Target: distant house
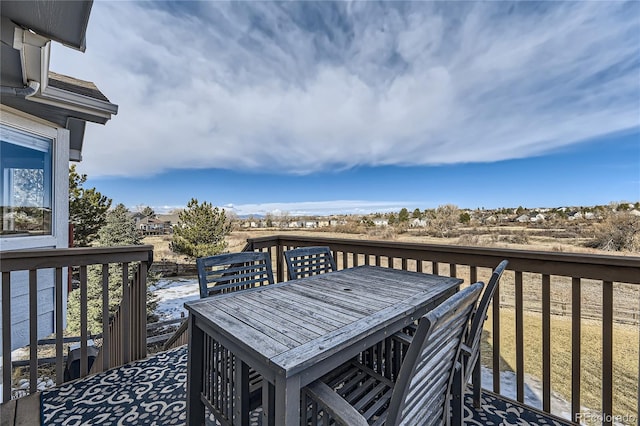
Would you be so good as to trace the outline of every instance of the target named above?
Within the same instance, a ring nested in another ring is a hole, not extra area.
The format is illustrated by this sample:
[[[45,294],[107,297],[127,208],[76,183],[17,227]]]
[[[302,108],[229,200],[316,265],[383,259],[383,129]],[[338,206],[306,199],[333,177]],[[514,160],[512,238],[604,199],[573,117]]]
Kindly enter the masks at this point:
[[[514,217],[506,214],[501,214],[499,215],[498,216],[499,222],[505,223],[506,222],[510,222],[512,219]]]
[[[134,212],[130,214],[131,217],[137,225],[140,221],[146,217],[145,215],[144,215],[140,212]]]
[[[372,220],[375,226],[388,226],[388,221],[389,220],[380,218],[376,218]]]
[[[119,109],[92,83],[56,73],[49,69],[52,41],[80,51],[85,51],[85,37],[91,9],[92,1],[70,1],[60,2],[37,0],[33,1],[4,1],[0,9],[2,50],[0,65],[0,200],[0,250],[48,248],[67,248],[69,240],[68,174],[70,161],[81,161],[86,122],[105,124]],[[11,272],[11,349],[23,346],[29,342],[28,272]],[[38,270],[38,337],[46,336],[54,332],[54,270]]]
[[[531,222],[544,222],[546,219],[545,215],[541,214],[543,213],[539,213],[534,216],[530,218]]]
[[[171,222],[162,220],[157,218],[145,217],[138,221],[137,227],[141,234],[145,236],[154,235],[161,235],[168,234],[172,232],[172,227]]]
[[[483,223],[495,223],[499,220],[498,219],[495,215],[493,215],[486,217],[483,221]]]
[[[515,220],[516,222],[525,223],[530,222],[530,219],[528,215],[524,214],[520,216],[518,216]]]
[[[179,221],[179,214],[160,214],[156,215],[156,218],[164,222],[168,222],[172,225],[170,226],[177,225]]]
[[[583,218],[583,214],[580,212],[574,212],[570,214],[569,213],[568,218],[570,220],[578,220]]]

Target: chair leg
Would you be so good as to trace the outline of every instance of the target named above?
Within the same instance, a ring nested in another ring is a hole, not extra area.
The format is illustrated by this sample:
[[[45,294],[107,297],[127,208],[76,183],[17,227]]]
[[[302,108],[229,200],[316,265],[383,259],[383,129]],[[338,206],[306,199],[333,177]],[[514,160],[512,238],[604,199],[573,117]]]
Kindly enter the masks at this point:
[[[455,371],[452,386],[452,390],[451,407],[452,411],[450,424],[453,426],[459,426],[463,425],[464,411],[464,389],[462,368],[458,367]]]
[[[473,404],[475,408],[481,408],[481,386],[482,388],[481,377],[480,358],[479,355],[474,366],[472,374],[473,390]]]

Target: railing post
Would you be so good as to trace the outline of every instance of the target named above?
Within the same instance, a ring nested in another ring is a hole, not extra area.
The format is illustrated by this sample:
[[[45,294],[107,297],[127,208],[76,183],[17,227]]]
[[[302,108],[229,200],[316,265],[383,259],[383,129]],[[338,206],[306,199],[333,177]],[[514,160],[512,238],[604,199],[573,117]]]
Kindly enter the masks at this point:
[[[492,353],[493,385],[493,391],[496,393],[500,393],[500,286],[499,282],[496,286],[494,296],[492,302],[492,320],[493,324],[492,337],[493,349]]]
[[[59,267],[55,269],[56,273],[55,284],[55,307],[56,351],[56,384],[59,385],[63,382],[64,377],[63,352],[63,273],[63,269]],[[68,276],[67,283],[71,282],[71,278],[70,268],[67,268],[67,272]]]
[[[524,402],[524,343],[523,294],[523,275],[521,271],[515,271],[515,311],[516,357],[516,397],[519,402]]]
[[[581,279],[573,277],[572,280],[572,345],[571,349],[572,357],[572,383],[571,387],[572,421],[578,421],[578,416],[581,411],[580,401],[581,397],[580,392],[581,370],[581,307]]]
[[[610,281],[603,281],[603,303],[602,336],[602,409],[604,420],[602,425],[612,425],[613,403],[613,394],[612,396],[613,384],[612,378],[613,372],[613,292],[613,283]]]
[[[551,331],[550,322],[550,276],[547,274],[543,274],[542,277],[542,371],[543,393],[543,410],[550,413],[551,403],[551,340],[550,335]]]
[[[83,377],[88,374],[88,351],[87,347],[88,333],[88,297],[87,274],[87,266],[83,264],[80,268],[80,327],[81,339],[80,346],[81,350],[80,367],[80,376]]]
[[[138,290],[140,297],[140,323],[139,327],[140,333],[139,343],[142,347],[140,353],[140,358],[146,358],[147,354],[147,330],[146,332],[147,324],[147,314],[146,310],[147,304],[147,272],[150,265],[146,262],[141,262],[139,265],[139,281]]]
[[[111,333],[109,333],[110,318],[109,309],[109,292],[103,290],[109,288],[109,264],[102,264],[102,283],[103,293],[102,297],[103,308],[102,312],[103,318],[102,330],[103,336],[102,351],[102,369],[106,370],[110,367],[111,357],[110,357],[113,344]]]
[[[37,371],[38,361],[37,353],[38,347],[38,324],[37,320],[38,314],[38,295],[37,274],[37,270],[31,269],[29,272],[29,313],[30,317],[29,324],[29,338],[30,342],[29,346],[30,358],[30,369],[29,373],[30,381],[30,393],[34,393],[36,389],[38,373]]]
[[[285,264],[284,255],[284,249],[282,245],[278,239],[277,246],[277,281],[279,282],[283,282],[284,280],[284,262]]]
[[[130,298],[129,271],[128,272],[129,262],[123,262],[122,267],[122,300],[121,304],[122,314],[120,317],[121,321],[122,335],[122,341],[123,347],[122,346],[123,359],[122,357],[123,365],[131,361],[131,329]]]

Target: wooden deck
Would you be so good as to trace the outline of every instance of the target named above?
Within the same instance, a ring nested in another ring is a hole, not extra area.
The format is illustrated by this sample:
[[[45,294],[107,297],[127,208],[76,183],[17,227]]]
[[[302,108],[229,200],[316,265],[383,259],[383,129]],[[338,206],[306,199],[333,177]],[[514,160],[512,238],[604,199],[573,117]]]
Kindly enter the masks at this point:
[[[186,425],[186,363],[187,347],[183,346],[177,349],[157,354],[146,359],[82,379],[18,400],[11,401],[3,405],[1,426],[27,425],[31,426],[41,424],[41,418],[47,426],[61,424],[73,418],[73,424],[114,425],[120,421],[129,425]],[[482,399],[483,409],[477,410],[472,408],[470,393],[465,400],[465,424],[482,426],[488,424],[519,425],[523,424],[565,426],[571,422],[542,413],[489,392],[485,392]],[[262,417],[259,409],[250,416],[250,425],[262,425]],[[208,418],[206,423],[211,426],[216,423]]]
[[[1,405],[0,414],[0,426],[30,426],[40,424],[40,393],[38,392],[22,398],[9,401],[5,404]]]

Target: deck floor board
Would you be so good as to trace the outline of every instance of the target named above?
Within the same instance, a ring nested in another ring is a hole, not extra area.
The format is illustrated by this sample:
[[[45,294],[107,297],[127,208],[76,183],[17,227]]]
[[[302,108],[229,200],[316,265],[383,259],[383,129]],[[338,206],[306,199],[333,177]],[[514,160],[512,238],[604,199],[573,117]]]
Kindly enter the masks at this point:
[[[80,419],[80,425],[115,425],[119,422],[129,425],[186,425],[186,345],[128,365],[56,387],[3,405],[1,426],[34,425],[40,424],[41,415],[45,425],[57,425],[75,419],[74,424]],[[531,424],[540,425],[566,426],[572,423],[504,399],[490,392],[484,392],[482,398],[483,410],[473,410],[470,393],[465,396],[465,424],[483,426],[488,424],[515,425]],[[262,416],[259,408],[251,416],[251,426],[261,425]],[[207,419],[207,425],[215,425],[214,421]]]

